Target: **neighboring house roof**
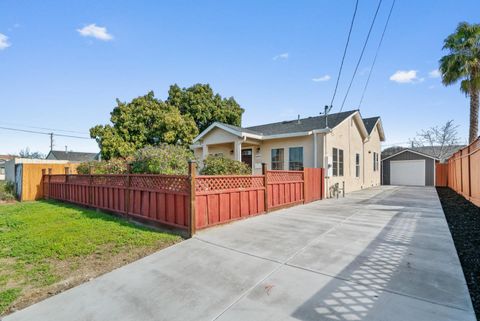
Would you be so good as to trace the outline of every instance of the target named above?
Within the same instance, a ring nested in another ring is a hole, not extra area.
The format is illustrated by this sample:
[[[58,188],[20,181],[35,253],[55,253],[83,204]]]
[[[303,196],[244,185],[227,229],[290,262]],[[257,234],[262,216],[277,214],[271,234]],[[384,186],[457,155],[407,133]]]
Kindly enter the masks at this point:
[[[50,151],[46,158],[49,159],[61,160],[65,160],[75,162],[83,162],[87,161],[98,160],[99,158],[99,154],[97,153],[76,152],[70,151]]]
[[[463,145],[451,145],[447,146],[443,146],[443,150],[441,146],[425,146],[405,148],[406,147],[396,146],[385,149],[382,153],[382,159],[386,159],[396,155],[400,154],[400,152],[408,150],[419,153],[432,158],[439,159],[443,161],[447,159],[460,149],[466,146]],[[437,156],[442,152],[443,156],[441,159]]]
[[[18,156],[12,155],[0,155],[0,160],[10,160]]]
[[[377,120],[371,125],[372,127],[369,132],[365,127],[358,110],[352,110],[328,115],[328,123],[326,115],[305,118],[294,120],[278,122],[254,126],[244,128],[227,124],[216,122],[211,125],[201,133],[194,139],[194,143],[198,141],[210,131],[217,127],[238,136],[244,136],[259,139],[264,139],[307,135],[308,134],[315,130],[327,131],[335,127],[349,117],[355,115],[360,123],[360,130],[363,131],[365,136],[368,136],[375,125],[379,123],[380,117],[373,117]],[[384,140],[383,130],[380,125],[381,137]]]

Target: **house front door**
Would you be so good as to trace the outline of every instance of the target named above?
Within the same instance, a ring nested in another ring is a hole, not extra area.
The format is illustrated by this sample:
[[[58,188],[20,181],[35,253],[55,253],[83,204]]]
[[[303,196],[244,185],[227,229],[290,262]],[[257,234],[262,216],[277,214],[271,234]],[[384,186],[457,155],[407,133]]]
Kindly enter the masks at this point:
[[[252,156],[253,152],[252,149],[243,149],[241,155],[241,161],[246,164],[251,168],[252,168]]]

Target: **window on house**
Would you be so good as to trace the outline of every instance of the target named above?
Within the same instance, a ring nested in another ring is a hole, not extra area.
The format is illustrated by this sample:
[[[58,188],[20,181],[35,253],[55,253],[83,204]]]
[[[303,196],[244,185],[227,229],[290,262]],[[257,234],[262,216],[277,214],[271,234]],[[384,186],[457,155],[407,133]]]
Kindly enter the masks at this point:
[[[333,162],[333,176],[343,176],[344,174],[344,151],[341,149],[333,148],[332,158]]]
[[[339,149],[333,148],[332,157],[332,166],[333,176],[338,176],[338,150]]]
[[[303,170],[303,147],[291,147],[293,148],[289,148],[289,170]]]
[[[355,159],[355,165],[356,167],[355,166],[356,177],[360,177],[360,154],[357,153]]]
[[[343,176],[344,174],[344,154],[342,149],[339,149],[338,162],[338,169],[339,176]]]
[[[282,148],[280,149],[272,149],[271,152],[271,169],[274,170],[283,170],[284,168],[284,149]]]
[[[375,152],[373,154],[373,169],[374,171],[378,171],[379,169],[379,154]]]

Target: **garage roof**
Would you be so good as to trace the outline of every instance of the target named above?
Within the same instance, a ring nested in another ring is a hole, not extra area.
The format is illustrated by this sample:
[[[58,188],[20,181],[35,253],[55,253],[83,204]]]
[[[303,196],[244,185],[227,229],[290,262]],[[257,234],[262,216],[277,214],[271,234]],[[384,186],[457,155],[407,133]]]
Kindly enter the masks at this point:
[[[388,156],[382,159],[382,161],[383,161],[396,156],[403,153],[408,152],[409,152],[423,156],[429,158],[436,160],[438,160],[440,159],[434,156],[424,153],[408,148],[407,148]]]

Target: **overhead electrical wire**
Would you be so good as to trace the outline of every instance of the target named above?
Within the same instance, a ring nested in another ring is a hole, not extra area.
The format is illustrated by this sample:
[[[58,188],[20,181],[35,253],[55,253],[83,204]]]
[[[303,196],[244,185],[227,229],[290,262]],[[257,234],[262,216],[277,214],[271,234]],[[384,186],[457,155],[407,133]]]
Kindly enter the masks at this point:
[[[79,136],[62,134],[52,132],[52,133],[43,132],[30,130],[15,128],[10,127],[6,127],[0,126],[0,129],[6,130],[13,131],[21,132],[38,134],[58,136],[59,137],[64,137],[80,139],[86,139],[91,140],[92,138],[87,137],[83,137]]]
[[[369,74],[366,81],[365,86],[362,93],[358,107],[359,109],[362,103],[369,83],[372,73],[374,67],[378,56],[379,51],[383,41],[392,13],[396,0],[393,0],[387,19],[380,39],[379,44],[376,51],[372,65],[370,69]]]
[[[376,10],[366,38],[360,55],[353,73],[352,77],[341,105],[340,112],[342,111],[347,98],[357,72],[362,59],[372,31],[374,25],[380,8],[382,3],[382,0],[379,1],[379,2]]]
[[[334,100],[336,96],[337,91],[343,68],[344,62],[349,44],[352,31],[358,7],[359,0],[356,0],[355,6],[348,34],[347,39],[344,50],[343,55],[340,66],[337,78],[336,83],[331,101],[330,106],[330,108],[332,108]]]
[[[15,123],[6,122],[0,121],[1,125],[14,126],[32,128],[36,129],[47,130],[57,132],[63,132],[81,134],[87,134],[88,136],[88,133],[78,131],[59,129],[42,127],[27,125],[26,125]]]

